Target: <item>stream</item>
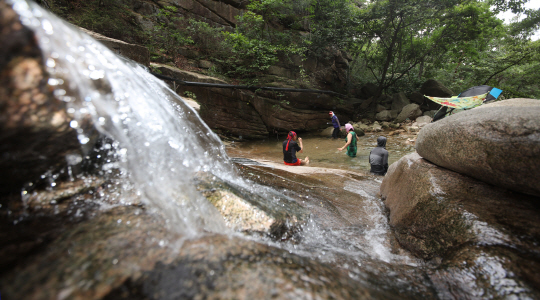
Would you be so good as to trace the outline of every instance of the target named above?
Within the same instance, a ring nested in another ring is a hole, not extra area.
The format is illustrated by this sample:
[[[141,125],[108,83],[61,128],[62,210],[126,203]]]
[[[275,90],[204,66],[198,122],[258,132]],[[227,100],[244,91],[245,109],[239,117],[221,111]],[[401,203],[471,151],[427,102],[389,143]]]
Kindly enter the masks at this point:
[[[197,299],[208,290],[219,291],[212,275],[221,273],[228,286],[234,286],[241,281],[227,272],[229,265],[248,265],[249,271],[257,271],[262,282],[278,282],[259,269],[257,262],[263,261],[280,272],[290,272],[282,289],[274,292],[278,297],[294,299],[344,298],[331,293],[346,291],[358,296],[355,286],[360,286],[374,293],[382,292],[388,298],[437,298],[437,292],[427,275],[429,268],[425,262],[416,258],[402,248],[393,235],[379,191],[382,177],[369,174],[368,152],[376,145],[377,133],[359,137],[357,158],[350,158],[336,150],[345,142],[315,135],[301,135],[306,150],[298,158],[310,157],[312,172],[283,169],[281,145],[285,137],[256,141],[230,142],[225,145],[181,98],[143,67],[118,56],[88,36],[31,2],[12,0],[23,24],[35,31],[50,77],[48,83],[59,99],[66,103],[67,111],[74,119],[69,125],[77,131],[80,145],[92,145],[92,135],[79,125],[90,119],[105,142],[97,154],[107,156],[100,170],[108,182],[107,189],[98,188],[75,202],[68,210],[84,216],[86,208],[77,204],[90,202],[99,207],[96,218],[80,219],[73,223],[74,232],[51,240],[52,246],[40,257],[29,259],[39,271],[26,261],[19,267],[12,295],[24,290],[25,284],[35,289],[32,299],[83,299],[89,290],[96,290],[91,298],[119,299],[136,285],[139,279],[108,280],[106,276],[127,276],[144,274],[153,280],[141,280],[138,298],[175,299],[175,294]],[[273,203],[286,212],[289,200],[309,212],[309,218],[292,239],[277,240],[263,234],[235,231],[228,228],[217,210],[194,186],[193,179],[200,173],[209,174],[215,181],[226,182]],[[389,165],[415,150],[408,142],[408,135],[388,136]],[[182,290],[185,294],[169,293],[166,298],[153,293],[153,288],[180,289],[174,280],[193,280],[200,278],[204,288],[194,284]],[[168,265],[176,254],[195,248],[189,261],[179,259],[180,271]],[[236,256],[230,255],[211,260],[212,255],[239,245],[244,245]],[[62,185],[50,174],[48,192]],[[311,271],[315,269],[325,274],[346,274],[342,277],[330,279]],[[333,281],[347,282],[345,290],[339,286],[326,293],[326,287],[333,287]],[[243,298],[243,293],[236,291],[221,298]],[[121,231],[122,226],[139,233],[143,238]],[[138,227],[148,217],[148,231]],[[192,266],[194,261],[202,263],[204,272]],[[150,262],[144,261],[156,253],[163,255]],[[243,254],[254,248],[264,248],[254,254]],[[86,253],[96,248],[103,257]],[[161,266],[165,264],[163,273],[155,273]],[[79,297],[69,297],[80,289]],[[284,266],[282,260],[295,262]],[[58,265],[49,262],[61,259]],[[100,236],[112,236],[108,241]],[[114,238],[119,231],[122,238]]]

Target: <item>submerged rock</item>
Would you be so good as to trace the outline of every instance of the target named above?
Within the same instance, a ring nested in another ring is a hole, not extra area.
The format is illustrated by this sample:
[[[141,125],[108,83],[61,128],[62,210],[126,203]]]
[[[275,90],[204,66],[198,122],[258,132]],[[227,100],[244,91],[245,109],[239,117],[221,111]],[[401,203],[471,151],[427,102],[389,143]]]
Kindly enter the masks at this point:
[[[417,153],[432,163],[494,185],[533,195],[540,196],[540,139],[540,104],[539,100],[506,100],[493,105],[462,112],[427,125],[420,131],[416,145]],[[509,104],[502,107],[504,101]]]
[[[233,184],[225,182],[216,178],[209,178],[208,174],[200,174],[197,179],[198,190],[215,206],[226,221],[227,226],[237,231],[242,231],[248,233],[260,233],[265,234],[277,240],[286,240],[294,237],[297,232],[301,231],[301,227],[304,226],[309,218],[309,212],[301,207],[291,199],[267,189],[268,194],[266,198]],[[260,186],[257,190],[262,191],[265,187]]]

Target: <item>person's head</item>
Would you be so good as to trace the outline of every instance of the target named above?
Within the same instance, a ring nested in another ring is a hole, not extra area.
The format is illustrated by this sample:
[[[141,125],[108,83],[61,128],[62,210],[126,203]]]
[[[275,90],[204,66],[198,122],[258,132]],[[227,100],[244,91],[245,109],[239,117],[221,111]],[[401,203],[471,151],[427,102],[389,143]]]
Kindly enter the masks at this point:
[[[381,136],[377,138],[377,146],[379,147],[383,147],[385,148],[387,140],[386,137],[382,136]]]
[[[330,117],[333,117],[334,116],[334,112],[332,111],[329,112]]]
[[[349,123],[347,123],[346,125],[345,123],[345,128],[347,133],[351,131],[354,131],[354,127]]]
[[[288,140],[292,140],[296,141],[297,139],[297,135],[294,131],[290,131],[287,138]]]

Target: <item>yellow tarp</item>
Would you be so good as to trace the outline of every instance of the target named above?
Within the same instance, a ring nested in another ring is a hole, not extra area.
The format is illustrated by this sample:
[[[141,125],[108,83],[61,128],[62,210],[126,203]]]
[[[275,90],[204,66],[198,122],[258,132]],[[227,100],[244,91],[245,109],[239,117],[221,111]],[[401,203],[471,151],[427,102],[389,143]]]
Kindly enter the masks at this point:
[[[441,105],[453,108],[460,109],[469,109],[481,105],[486,97],[488,93],[467,97],[463,97],[441,98],[437,97],[425,96],[429,99]]]

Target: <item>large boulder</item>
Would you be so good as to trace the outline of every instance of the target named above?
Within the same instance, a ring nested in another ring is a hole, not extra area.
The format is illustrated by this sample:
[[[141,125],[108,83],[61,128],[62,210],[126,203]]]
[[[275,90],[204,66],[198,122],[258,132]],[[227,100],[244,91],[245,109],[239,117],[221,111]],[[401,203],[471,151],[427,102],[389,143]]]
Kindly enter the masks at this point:
[[[381,186],[381,195],[389,212],[389,222],[400,244],[419,257],[430,260],[439,265],[430,275],[437,287],[449,295],[461,295],[466,298],[473,294],[480,295],[495,295],[500,292],[500,279],[509,283],[507,296],[518,294],[518,298],[537,297],[540,276],[534,269],[540,265],[540,258],[534,254],[539,252],[540,224],[536,221],[540,212],[538,205],[540,198],[510,192],[435,165],[420,157],[416,152],[402,158],[390,166]],[[468,284],[455,284],[461,280]]]
[[[399,112],[406,106],[410,104],[410,100],[407,98],[403,92],[399,92],[401,93],[394,94],[391,106],[391,110],[396,110]]]
[[[361,100],[352,98],[346,100],[345,104],[327,94],[309,94],[297,92],[284,92],[279,96],[273,91],[263,90],[255,93],[249,90],[229,89],[224,88],[178,85],[170,84],[182,96],[186,91],[195,96],[197,101],[200,105],[200,117],[213,129],[229,135],[250,139],[266,138],[270,132],[287,132],[291,130],[304,131],[318,131],[325,128],[330,119],[327,111],[334,111],[342,123],[352,119],[352,114],[354,107]],[[228,83],[220,79],[183,70],[164,64],[153,63],[150,65],[164,75],[186,81],[223,84]]]
[[[428,101],[422,93],[416,91],[410,94],[409,98],[411,101],[412,102],[423,106],[424,102]]]
[[[503,187],[524,193],[540,196],[540,130],[540,101],[529,99],[512,99],[456,114],[425,126],[419,134],[416,144],[416,149],[421,156],[435,164],[497,186]]]
[[[409,104],[404,107],[396,118],[396,122],[400,123],[406,120],[406,119],[413,120],[422,115],[422,112],[418,104],[412,103],[414,104]]]
[[[438,97],[447,98],[452,96],[453,92],[442,84],[436,80],[430,79],[425,82],[422,86],[419,92],[423,95]]]
[[[383,110],[375,115],[375,119],[379,121],[389,121],[394,120],[397,116],[398,115],[397,110]]]
[[[454,94],[451,90],[447,88],[439,82],[435,80],[430,79],[425,82],[422,86],[420,90],[420,94],[428,96],[432,96],[446,98],[450,97]],[[440,108],[441,106],[435,102],[431,101],[424,97],[424,100],[422,106],[423,110],[435,110]]]

